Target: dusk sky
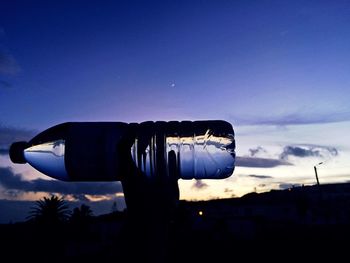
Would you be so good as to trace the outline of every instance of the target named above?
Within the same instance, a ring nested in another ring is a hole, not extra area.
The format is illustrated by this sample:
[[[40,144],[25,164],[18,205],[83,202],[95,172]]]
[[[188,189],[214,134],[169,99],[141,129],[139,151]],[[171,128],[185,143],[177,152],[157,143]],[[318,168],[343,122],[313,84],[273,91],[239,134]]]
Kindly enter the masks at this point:
[[[32,136],[49,127],[66,121],[109,121],[138,122],[150,120],[198,120],[221,119],[232,123],[236,134],[237,154],[237,166],[231,178],[218,181],[180,181],[181,199],[204,199],[240,196],[253,191],[261,192],[305,184],[315,184],[314,165],[323,162],[318,168],[320,183],[340,183],[350,181],[350,1],[100,1],[22,1],[4,0],[0,8],[0,200],[1,213],[17,214],[6,205],[11,201],[35,200],[50,193],[60,194],[70,201],[96,203],[122,199],[122,191],[118,182],[108,186],[104,183],[87,185],[71,184],[51,180],[27,165],[15,165],[10,162],[7,152],[9,145],[16,140],[29,140]],[[0,223],[11,218],[2,216]]]

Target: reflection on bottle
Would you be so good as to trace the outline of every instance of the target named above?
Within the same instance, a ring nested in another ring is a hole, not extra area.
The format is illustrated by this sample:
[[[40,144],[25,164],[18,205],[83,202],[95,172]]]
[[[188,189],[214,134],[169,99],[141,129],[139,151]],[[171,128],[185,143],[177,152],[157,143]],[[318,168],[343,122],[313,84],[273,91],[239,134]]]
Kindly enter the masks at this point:
[[[57,141],[48,142],[32,146],[24,149],[24,156],[28,163],[41,172],[45,174],[49,175],[54,178],[62,180],[68,180],[69,178],[65,168],[64,156],[65,156],[65,140],[55,140]]]

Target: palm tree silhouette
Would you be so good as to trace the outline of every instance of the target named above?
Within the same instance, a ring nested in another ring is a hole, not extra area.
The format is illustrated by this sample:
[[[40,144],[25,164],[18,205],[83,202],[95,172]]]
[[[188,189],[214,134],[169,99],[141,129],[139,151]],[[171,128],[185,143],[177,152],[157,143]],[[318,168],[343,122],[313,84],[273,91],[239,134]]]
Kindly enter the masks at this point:
[[[28,216],[29,220],[35,221],[40,223],[49,224],[57,224],[66,221],[70,215],[70,211],[68,210],[68,206],[64,200],[54,195],[53,194],[50,198],[46,197],[37,201],[36,202],[35,206],[31,208],[30,215]]]

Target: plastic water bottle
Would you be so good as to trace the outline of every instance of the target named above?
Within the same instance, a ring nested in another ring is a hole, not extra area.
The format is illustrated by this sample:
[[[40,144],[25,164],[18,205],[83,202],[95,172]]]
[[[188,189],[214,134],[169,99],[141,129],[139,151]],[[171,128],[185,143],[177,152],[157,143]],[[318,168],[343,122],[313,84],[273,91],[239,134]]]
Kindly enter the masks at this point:
[[[15,163],[28,163],[39,171],[53,178],[66,181],[113,181],[122,180],[131,173],[136,171],[149,179],[156,178],[160,176],[174,176],[178,179],[219,179],[229,177],[234,172],[235,156],[235,143],[233,127],[228,122],[209,120],[211,121],[155,122],[132,123],[112,122],[72,122],[60,124],[50,128],[36,136],[28,142],[15,142],[10,149],[10,158]]]

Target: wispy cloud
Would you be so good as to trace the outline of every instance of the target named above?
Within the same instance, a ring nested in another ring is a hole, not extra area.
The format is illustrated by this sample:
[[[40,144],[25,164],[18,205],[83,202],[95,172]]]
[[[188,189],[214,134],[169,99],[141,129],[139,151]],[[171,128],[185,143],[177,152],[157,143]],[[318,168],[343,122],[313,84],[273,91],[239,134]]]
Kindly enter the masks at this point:
[[[308,113],[302,112],[286,114],[282,115],[270,116],[258,116],[260,115],[243,117],[241,116],[229,116],[233,121],[241,125],[275,125],[279,126],[296,125],[314,124],[329,123],[348,121],[350,120],[350,110],[343,109],[345,110],[323,113]]]
[[[8,190],[28,192],[38,192],[57,193],[65,195],[71,194],[72,195],[88,194],[89,195],[103,195],[121,193],[123,192],[121,184],[118,182],[65,182],[53,180],[36,179],[31,181],[27,181],[22,179],[21,175],[13,173],[12,169],[8,167],[0,167],[0,183],[4,188]]]
[[[247,176],[250,177],[260,179],[267,179],[274,178],[272,176],[262,175],[258,175],[252,174]]]
[[[327,146],[313,145],[306,144],[302,145],[288,145],[284,147],[283,151],[280,156],[281,159],[286,160],[287,160],[289,156],[293,156],[302,158],[307,157],[316,157],[327,158],[333,157],[338,155],[338,150],[334,147]]]
[[[256,157],[260,155],[261,154],[266,154],[267,152],[263,147],[259,146],[255,147],[257,148],[253,148],[249,149],[250,155],[252,157]]]
[[[292,165],[292,164],[284,160],[276,159],[263,158],[249,157],[236,157],[236,166],[244,167],[259,168],[271,168],[283,165]]]
[[[201,180],[196,180],[192,186],[193,189],[201,190],[207,188],[208,186],[209,185],[205,183]]]
[[[224,191],[226,193],[230,193],[234,192],[234,190],[230,188],[225,188]]]

